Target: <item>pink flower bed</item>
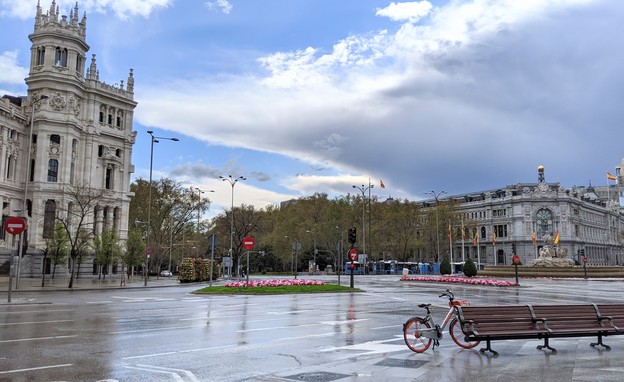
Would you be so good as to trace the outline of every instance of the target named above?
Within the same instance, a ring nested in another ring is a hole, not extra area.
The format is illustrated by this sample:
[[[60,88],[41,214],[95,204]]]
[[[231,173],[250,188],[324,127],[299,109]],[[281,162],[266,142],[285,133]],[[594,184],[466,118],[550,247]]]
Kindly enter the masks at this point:
[[[475,285],[494,286],[500,287],[519,286],[514,282],[490,279],[478,278],[452,277],[454,276],[431,277],[427,277],[417,276],[413,277],[405,276],[401,278],[401,281],[411,281],[434,282],[452,283],[465,284]]]
[[[316,280],[287,279],[271,279],[269,280],[263,280],[249,281],[249,287],[266,287],[289,286],[312,285],[325,285],[325,282]],[[247,285],[246,281],[238,281],[236,282],[232,282],[225,284],[225,287],[246,287]]]

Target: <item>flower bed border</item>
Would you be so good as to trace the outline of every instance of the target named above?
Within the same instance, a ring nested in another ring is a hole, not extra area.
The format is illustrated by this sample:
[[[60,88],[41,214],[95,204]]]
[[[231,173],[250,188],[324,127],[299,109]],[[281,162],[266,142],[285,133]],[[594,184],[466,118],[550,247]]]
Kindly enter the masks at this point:
[[[225,287],[237,288],[246,287],[268,287],[291,286],[300,286],[307,285],[305,286],[323,285],[327,284],[324,281],[316,280],[288,279],[271,279],[267,280],[250,280],[248,286],[246,281],[239,281],[226,283]]]
[[[433,277],[413,276],[403,276],[399,281],[410,281],[433,282],[463,284],[485,286],[507,287],[511,287],[520,286],[516,282],[482,278],[471,278],[448,276]]]

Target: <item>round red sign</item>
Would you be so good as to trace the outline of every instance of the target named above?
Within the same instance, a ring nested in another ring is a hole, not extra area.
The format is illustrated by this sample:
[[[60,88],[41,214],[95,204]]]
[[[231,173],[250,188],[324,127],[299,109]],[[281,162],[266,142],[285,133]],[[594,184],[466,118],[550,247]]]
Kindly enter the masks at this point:
[[[253,237],[248,236],[243,239],[243,247],[248,250],[252,250],[254,246],[255,242]]]
[[[26,228],[26,222],[23,218],[19,217],[9,217],[6,221],[4,226],[7,233],[14,235],[16,235],[22,233]]]
[[[583,260],[584,263],[587,263],[588,259],[587,261],[587,257],[584,257]]]
[[[520,257],[518,255],[514,255],[512,258],[513,264],[517,264],[516,265],[520,263]]]
[[[349,250],[349,256],[352,261],[356,261],[357,259],[358,252],[357,249],[353,248]]]

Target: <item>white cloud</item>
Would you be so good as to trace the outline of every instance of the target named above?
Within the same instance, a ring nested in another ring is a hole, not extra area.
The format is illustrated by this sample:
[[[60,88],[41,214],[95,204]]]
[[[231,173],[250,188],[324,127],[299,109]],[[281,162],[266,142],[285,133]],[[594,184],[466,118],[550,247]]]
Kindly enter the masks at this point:
[[[0,84],[23,85],[24,81],[28,74],[28,69],[18,66],[18,55],[16,51],[11,51],[9,52],[4,52],[0,53],[0,73],[3,73],[0,77]]]
[[[156,9],[166,7],[172,4],[174,0],[84,0],[79,2],[80,17],[82,17],[82,12],[100,12],[105,13],[110,11],[120,18],[125,19],[129,17],[138,16],[147,17]],[[23,19],[33,18],[35,11],[35,2],[31,1],[0,0],[0,16],[8,16]],[[73,10],[76,4],[76,0],[57,0],[55,3],[60,9],[62,15],[69,15],[69,10]],[[49,10],[52,2],[43,0],[41,3],[42,10],[44,14]]]
[[[392,2],[388,7],[379,9],[377,10],[376,15],[387,17],[395,21],[407,21],[414,23],[418,21],[423,17],[427,16],[432,11],[432,4],[427,1],[421,1],[417,2],[402,2],[396,3]]]
[[[447,3],[430,14],[426,24],[413,23],[414,12],[403,11],[405,23],[394,33],[384,31],[349,37],[337,42],[328,53],[313,46],[290,52],[278,52],[259,59],[267,76],[243,76],[217,82],[212,78],[197,78],[181,83],[139,88],[137,118],[141,124],[164,127],[220,144],[274,152],[311,163],[330,166],[345,174],[369,174],[413,195],[419,195],[423,189],[444,189],[449,193],[470,191],[533,180],[535,167],[540,164],[559,177],[567,177],[567,185],[585,183],[589,173],[605,174],[605,163],[617,164],[622,149],[612,137],[617,136],[616,127],[624,123],[618,102],[624,80],[624,56],[618,48],[624,27],[620,21],[624,12],[618,1],[560,0],[553,1],[479,0]],[[291,189],[304,190],[310,182],[319,190],[335,181],[344,194],[344,177],[318,178],[303,175],[291,183]]]
[[[204,4],[208,7],[208,9],[221,11],[225,14],[229,14],[231,11],[233,7],[232,3],[228,0],[217,0],[213,1],[208,1]]]

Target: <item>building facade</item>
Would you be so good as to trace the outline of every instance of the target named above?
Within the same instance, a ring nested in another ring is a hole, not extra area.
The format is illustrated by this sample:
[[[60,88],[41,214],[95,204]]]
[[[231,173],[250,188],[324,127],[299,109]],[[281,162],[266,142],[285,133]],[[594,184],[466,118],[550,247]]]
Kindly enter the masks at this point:
[[[136,137],[133,127],[133,117],[135,106],[133,72],[131,68],[127,80],[113,85],[100,81],[95,54],[87,61],[87,53],[90,48],[86,41],[86,14],[79,18],[78,3],[68,16],[60,14],[54,0],[45,15],[37,4],[33,33],[28,36],[32,44],[26,96],[4,96],[0,102],[0,196],[3,224],[11,216],[21,216],[26,219],[28,228],[24,234],[21,276],[38,276],[50,264],[43,264],[43,253],[50,238],[50,228],[60,211],[70,211],[73,201],[68,192],[69,187],[84,186],[102,191],[103,196],[87,218],[94,234],[99,234],[105,228],[114,230],[123,242],[127,236],[129,205],[131,200],[130,179],[134,169],[132,163],[132,150]],[[0,245],[0,266],[6,264],[16,247],[16,239],[2,230]],[[92,273],[93,256],[89,256],[81,268],[81,273]],[[57,267],[57,273],[67,272],[67,265]]]
[[[567,251],[569,257],[583,265],[583,259],[580,255],[582,249],[589,265],[624,265],[624,215],[619,204],[612,200],[598,197],[591,186],[583,189],[565,189],[558,183],[549,183],[545,181],[544,169],[541,165],[538,169],[538,183],[522,183],[495,190],[491,190],[446,198],[454,201],[461,219],[465,225],[464,240],[457,239],[462,237],[460,225],[456,223],[452,250],[454,262],[460,262],[469,257],[482,265],[512,265],[512,255],[519,255],[522,264],[529,265],[538,257],[539,250],[544,244],[551,243],[558,237],[558,247]],[[434,200],[424,202],[433,205]],[[450,256],[450,251],[445,255]]]

